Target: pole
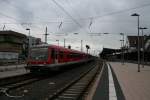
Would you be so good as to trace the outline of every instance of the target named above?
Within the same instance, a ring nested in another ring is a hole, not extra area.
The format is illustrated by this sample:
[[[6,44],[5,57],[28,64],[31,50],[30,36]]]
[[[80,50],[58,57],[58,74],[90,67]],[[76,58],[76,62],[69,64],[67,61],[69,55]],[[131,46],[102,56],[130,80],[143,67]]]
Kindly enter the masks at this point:
[[[122,40],[120,40],[121,42],[121,58],[120,58],[123,65],[123,45]]]
[[[138,49],[137,47],[138,51],[137,49],[138,53],[138,72],[140,72],[140,45],[139,34],[139,17],[140,15],[136,13],[135,13],[130,16],[136,16],[138,19],[136,20],[138,20],[137,24],[138,34]]]
[[[83,40],[81,40],[81,53],[83,50]]]
[[[45,35],[45,43],[47,43],[47,28],[46,26]]]
[[[45,34],[45,43],[47,43],[47,37],[49,34],[47,32],[47,28],[46,26],[45,32],[44,36]]]
[[[28,59],[30,55],[30,53],[31,42],[30,37],[30,28],[29,30],[29,34],[28,35],[29,41],[28,54]]]
[[[59,40],[55,40],[58,42],[58,47],[59,45]]]
[[[65,43],[66,39],[64,39],[64,49],[65,47]]]
[[[145,59],[143,58],[145,58],[144,55],[145,57],[144,52],[145,51],[144,44],[144,35],[143,34],[144,34],[143,30],[148,28],[144,27],[140,27],[139,30],[140,28],[142,32],[142,50],[143,48],[142,55],[142,67],[144,67],[145,60],[144,62]]]
[[[123,34],[123,65],[124,63],[124,32]]]
[[[3,27],[3,32],[5,29],[5,24]]]
[[[30,38],[30,29],[29,28],[25,29],[29,31],[28,36],[28,59],[30,54],[30,48],[31,44],[30,41],[31,43]]]
[[[121,43],[121,53],[122,65],[124,65],[124,33],[120,33],[120,34],[122,37],[121,41],[120,39]]]
[[[138,30],[138,72],[140,72],[140,47],[139,34],[139,16],[137,16],[138,18],[138,28],[137,26]]]
[[[144,69],[144,39],[143,32],[143,28],[142,31],[142,46],[143,50],[142,57],[142,66]]]

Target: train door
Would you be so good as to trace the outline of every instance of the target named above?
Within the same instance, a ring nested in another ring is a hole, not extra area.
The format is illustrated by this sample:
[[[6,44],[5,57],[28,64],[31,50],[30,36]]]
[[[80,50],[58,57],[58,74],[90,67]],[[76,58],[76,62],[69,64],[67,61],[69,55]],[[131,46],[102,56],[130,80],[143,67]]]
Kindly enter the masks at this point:
[[[65,52],[61,51],[59,53],[59,61],[60,63],[64,62],[64,53]]]
[[[51,52],[51,60],[52,64],[56,62],[54,60],[55,58],[55,51],[52,47]]]
[[[56,49],[55,52],[55,59],[54,60],[56,65],[58,62],[58,53],[59,53]]]
[[[58,62],[58,51],[56,49],[52,48],[51,51],[51,59],[53,64],[59,63]]]

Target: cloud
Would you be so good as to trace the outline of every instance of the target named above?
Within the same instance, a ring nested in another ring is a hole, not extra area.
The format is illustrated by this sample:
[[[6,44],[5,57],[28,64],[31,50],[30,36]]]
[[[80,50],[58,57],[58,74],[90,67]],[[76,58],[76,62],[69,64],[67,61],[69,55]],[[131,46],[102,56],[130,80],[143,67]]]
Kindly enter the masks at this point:
[[[149,19],[150,15],[149,12],[150,6],[149,6],[145,4],[150,4],[149,0],[114,0],[59,0],[54,0],[58,3],[66,10],[64,12],[62,8],[61,8],[56,5],[52,0],[44,0],[40,1],[34,0],[12,0],[14,1],[6,0],[0,0],[0,20],[3,24],[3,22],[17,23],[15,22],[21,23],[18,25],[9,25],[9,28],[11,28],[15,31],[16,30],[25,33],[27,33],[25,29],[26,27],[30,27],[31,29],[32,35],[35,36],[42,37],[37,33],[43,34],[46,26],[48,26],[48,32],[51,33],[76,33],[74,32],[80,33],[78,37],[79,40],[83,39],[83,40],[87,41],[86,43],[91,45],[93,48],[98,47],[100,48],[103,45],[109,47],[115,48],[119,48],[120,46],[120,42],[118,42],[118,38],[120,38],[120,36],[115,34],[117,34],[122,32],[128,35],[136,35],[137,33],[137,27],[136,29],[137,22],[136,18],[130,16],[131,14],[136,12],[140,14],[140,25],[146,27],[150,28],[150,23]],[[101,36],[104,38],[98,37],[89,37],[86,32],[97,32],[102,33],[107,32],[112,34],[111,37],[107,36]],[[88,27],[91,21],[91,17],[92,19],[91,31]],[[14,18],[7,17],[1,14],[1,12],[9,16],[10,16]],[[76,36],[71,35],[65,38],[72,38],[72,39]],[[23,22],[26,23],[30,23],[32,24],[27,24],[19,25]],[[63,22],[61,28],[58,27],[61,22]],[[149,33],[149,30],[146,30],[144,34]],[[138,7],[142,5],[146,5],[142,7]],[[62,39],[63,41],[62,37],[56,37]],[[116,43],[115,47],[112,45]],[[17,21],[13,19],[13,18],[17,19]],[[132,8],[136,8],[137,9],[132,9]],[[44,36],[41,38],[44,39]],[[48,38],[52,39],[51,37]]]

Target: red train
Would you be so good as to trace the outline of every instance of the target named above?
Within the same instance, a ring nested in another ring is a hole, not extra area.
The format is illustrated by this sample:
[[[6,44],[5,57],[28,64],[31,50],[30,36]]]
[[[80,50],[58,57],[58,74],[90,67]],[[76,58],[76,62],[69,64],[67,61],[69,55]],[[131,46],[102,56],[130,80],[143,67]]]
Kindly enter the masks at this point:
[[[33,71],[37,71],[50,69],[53,70],[58,70],[60,67],[73,64],[86,62],[90,60],[91,56],[85,53],[78,51],[70,49],[65,48],[63,47],[52,45],[37,45],[39,46],[35,46],[31,48],[30,49],[29,60],[28,58],[26,69],[28,69],[32,72]]]

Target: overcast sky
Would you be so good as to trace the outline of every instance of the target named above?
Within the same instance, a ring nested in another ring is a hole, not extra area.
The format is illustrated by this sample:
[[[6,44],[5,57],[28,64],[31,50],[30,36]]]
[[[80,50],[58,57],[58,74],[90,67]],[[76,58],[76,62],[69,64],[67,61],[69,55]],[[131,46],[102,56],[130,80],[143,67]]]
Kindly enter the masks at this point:
[[[150,0],[0,0],[0,30],[2,30],[5,24],[5,30],[13,30],[28,35],[26,28],[31,28],[31,35],[36,37],[40,37],[44,42],[44,36],[45,28],[47,25],[49,34],[48,39],[48,43],[53,44],[57,44],[57,40],[59,40],[59,43],[62,47],[64,38],[66,39],[66,45],[71,45],[75,49],[80,49],[80,41],[83,40],[84,48],[87,43],[93,50],[100,50],[104,47],[115,48],[120,48],[120,41],[121,37],[118,33],[123,33],[126,35],[137,35],[137,17],[131,17],[130,15],[134,13],[140,14],[140,26],[149,28],[143,32],[146,34],[149,34],[150,25]],[[102,34],[100,35],[95,33],[111,33],[109,34]],[[78,35],[72,34],[74,33],[78,33]],[[90,33],[94,33],[91,37]]]

